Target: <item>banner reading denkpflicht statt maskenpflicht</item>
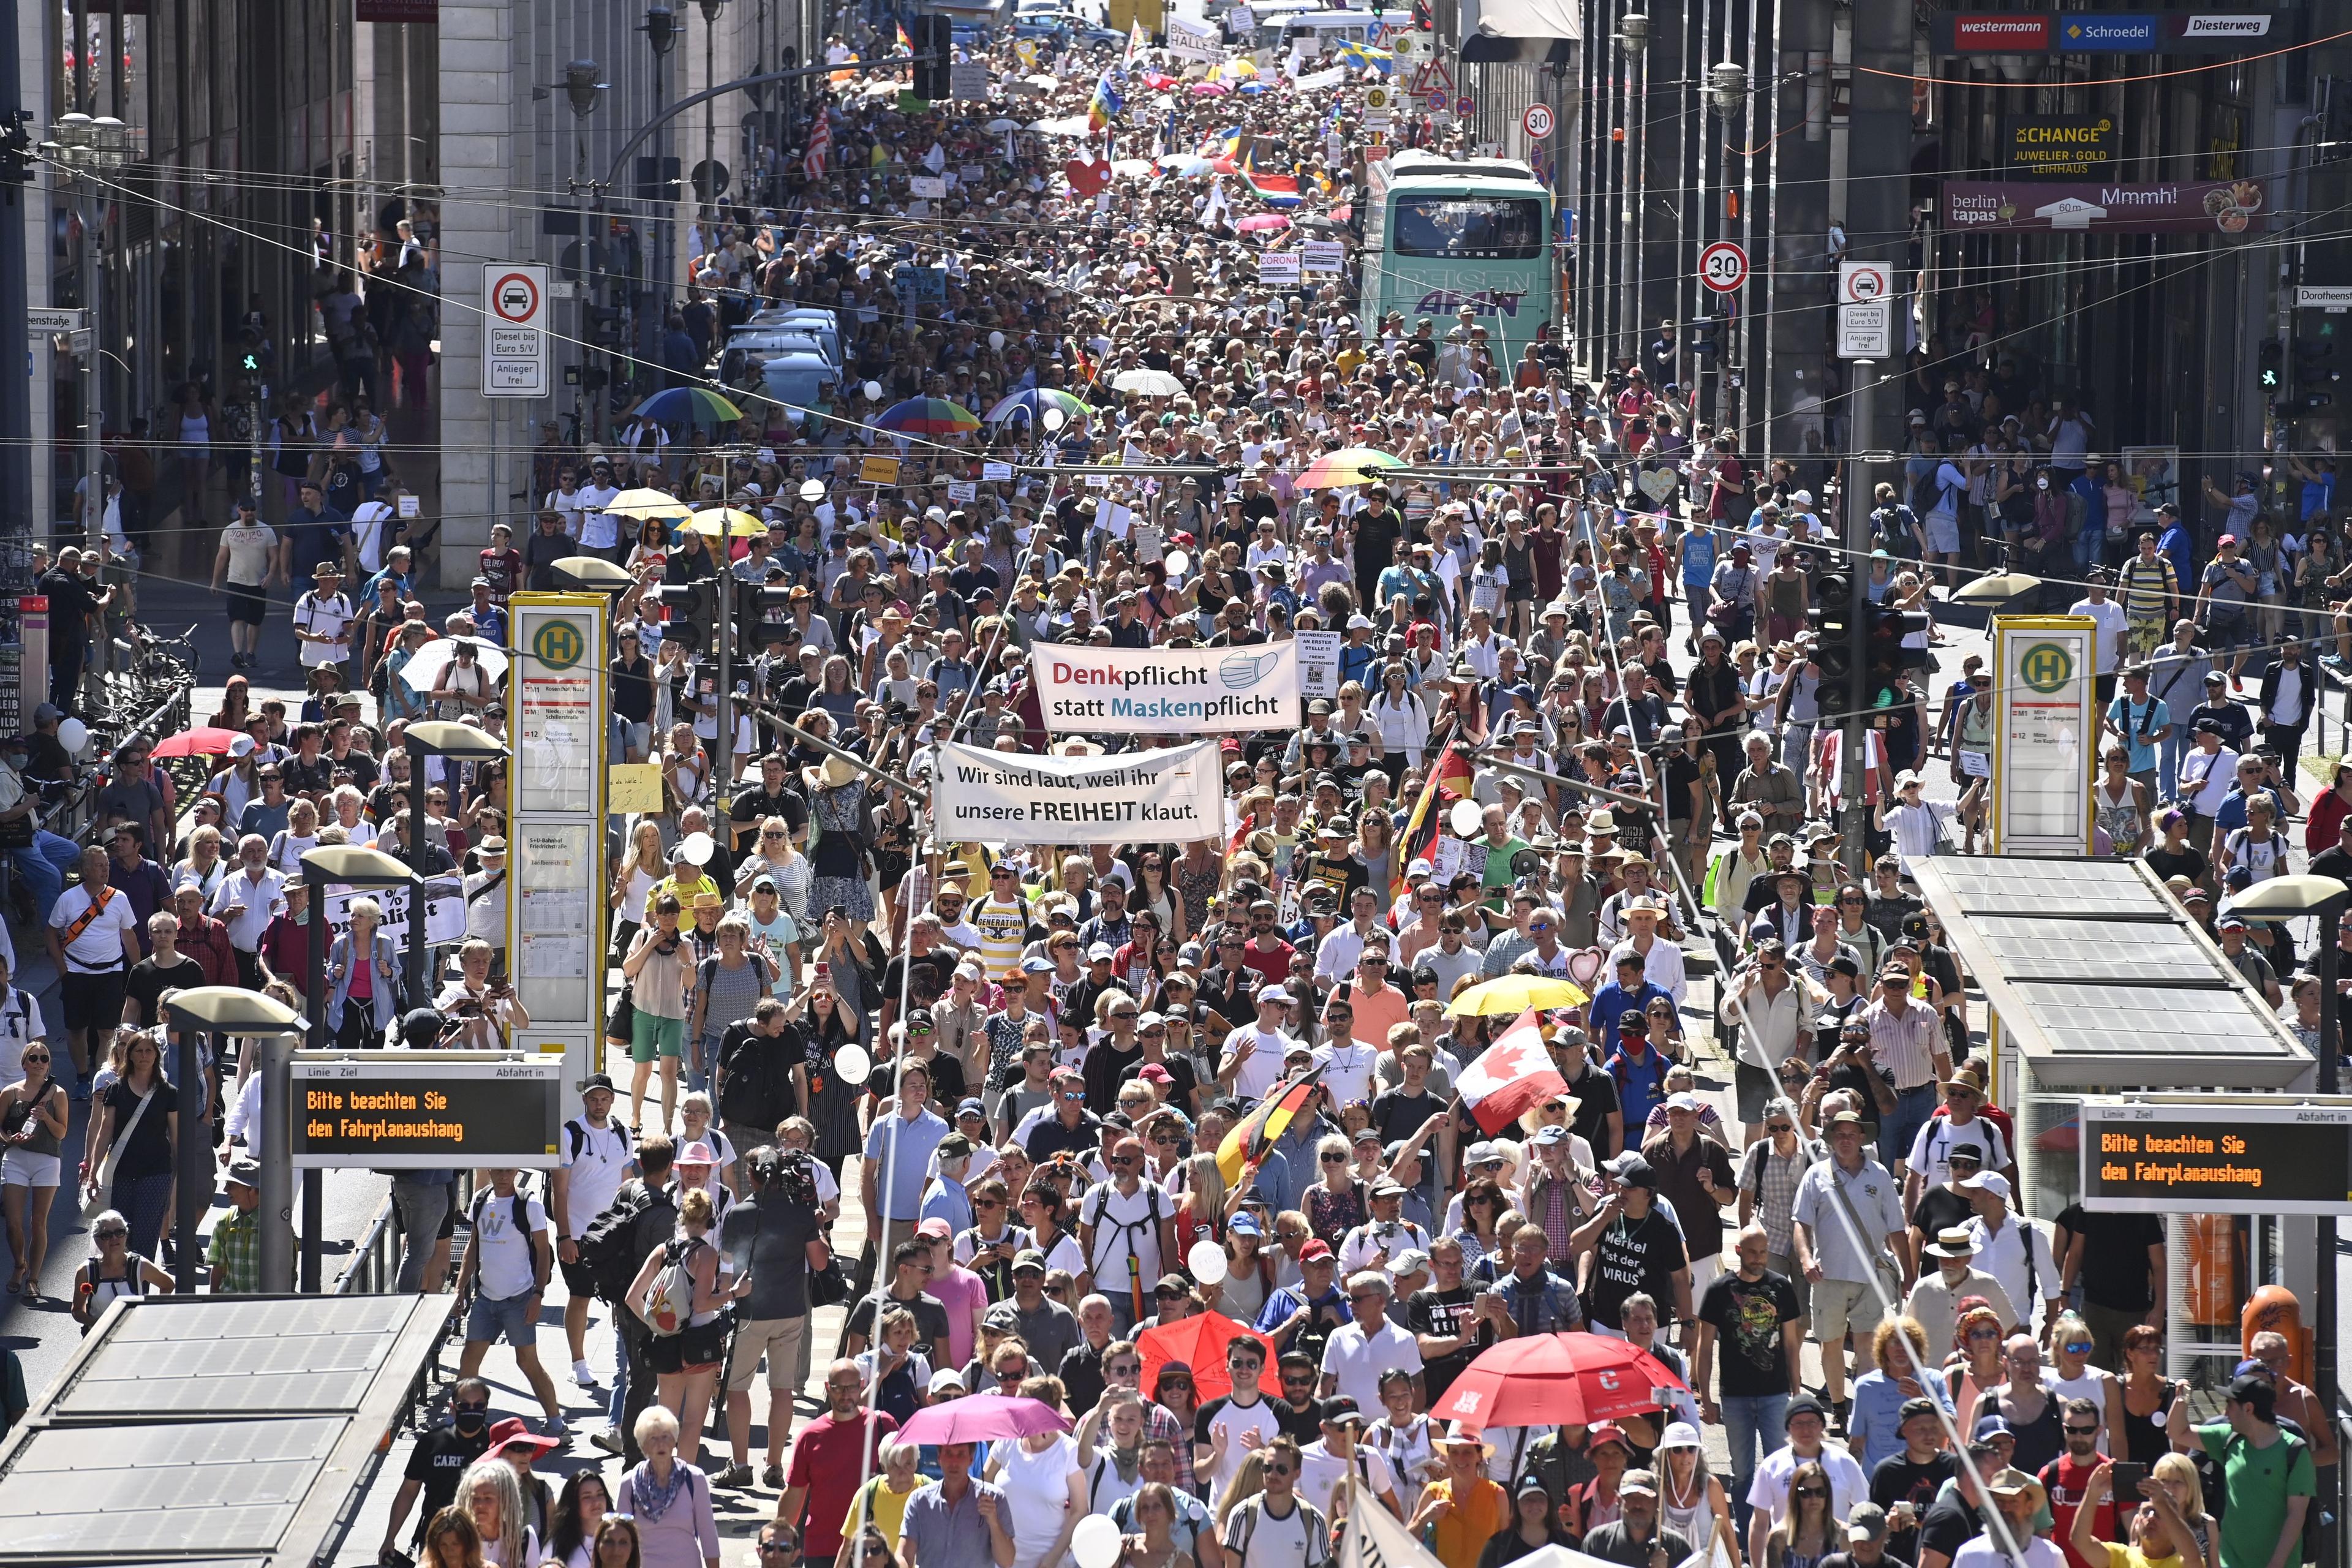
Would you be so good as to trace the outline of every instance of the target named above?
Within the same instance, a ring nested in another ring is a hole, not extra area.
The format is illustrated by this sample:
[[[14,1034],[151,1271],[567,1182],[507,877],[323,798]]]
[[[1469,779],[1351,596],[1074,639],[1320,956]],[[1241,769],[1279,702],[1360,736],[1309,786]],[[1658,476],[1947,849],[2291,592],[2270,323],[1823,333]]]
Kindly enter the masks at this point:
[[[1031,664],[1045,724],[1053,733],[1222,735],[1297,726],[1300,721],[1299,676],[1296,645],[1286,642],[1250,647],[1193,649],[1132,649],[1047,646],[1034,649]]]

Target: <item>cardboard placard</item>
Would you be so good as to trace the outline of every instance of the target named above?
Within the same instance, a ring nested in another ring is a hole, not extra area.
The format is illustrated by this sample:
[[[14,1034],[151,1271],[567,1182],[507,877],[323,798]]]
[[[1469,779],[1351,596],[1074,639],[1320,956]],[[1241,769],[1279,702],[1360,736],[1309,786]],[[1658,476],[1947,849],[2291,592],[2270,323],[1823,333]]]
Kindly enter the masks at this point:
[[[1296,288],[1300,286],[1302,279],[1300,254],[1295,252],[1270,252],[1259,257],[1259,281],[1262,286],[1276,288]]]
[[[664,809],[661,766],[655,763],[610,764],[608,768],[607,809],[614,814],[639,813],[657,813]]]
[[[1307,274],[1338,276],[1343,271],[1345,256],[1344,245],[1339,241],[1306,241],[1301,244],[1299,255],[1303,271]]]
[[[899,471],[899,459],[888,457],[867,456],[861,460],[858,482],[884,486],[896,485]]]

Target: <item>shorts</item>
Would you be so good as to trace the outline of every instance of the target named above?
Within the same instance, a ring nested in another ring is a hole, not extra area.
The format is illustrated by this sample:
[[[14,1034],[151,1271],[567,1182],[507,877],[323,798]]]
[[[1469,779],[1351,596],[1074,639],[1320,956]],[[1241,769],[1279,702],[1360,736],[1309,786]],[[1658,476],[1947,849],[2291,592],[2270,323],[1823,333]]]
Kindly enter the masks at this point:
[[[682,1056],[684,1019],[662,1017],[639,1009],[632,1019],[631,1060],[640,1064],[652,1063],[658,1057],[677,1059]]]
[[[793,1384],[800,1343],[809,1321],[806,1315],[786,1319],[746,1320],[739,1324],[729,1359],[725,1386],[728,1393],[748,1392],[752,1385],[763,1353],[767,1363],[767,1382],[772,1392],[790,1390]]]
[[[727,1324],[723,1316],[705,1324],[690,1326],[674,1335],[650,1337],[649,1361],[655,1372],[661,1373],[696,1373],[717,1369],[725,1352]]]
[[[1760,1124],[1764,1121],[1769,1102],[1780,1093],[1775,1074],[1743,1061],[1735,1063],[1735,1087],[1738,1117],[1741,1122]]]
[[[520,1349],[535,1345],[537,1324],[530,1310],[530,1297],[527,1294],[498,1300],[478,1296],[468,1311],[465,1336],[468,1343],[496,1343],[503,1334],[508,1343]]]
[[[2248,647],[2251,641],[2250,620],[2242,611],[2234,609],[2226,612],[2217,604],[2210,611],[2205,640],[2209,650],[2232,650]]]
[[[118,970],[93,973],[68,972],[60,981],[65,1028],[69,1032],[89,1029],[110,1031],[120,1026],[125,998],[126,974]]]
[[[257,626],[264,623],[268,617],[268,605],[266,587],[229,584],[225,592],[229,620],[241,624]]]
[[[1952,554],[1958,552],[1960,542],[1959,523],[1957,516],[1932,511],[1923,520],[1927,536],[1927,551],[1931,553]]]
[[[1827,1279],[1812,1283],[1811,1299],[1816,1339],[1825,1352],[1842,1342],[1850,1327],[1856,1331],[1858,1371],[1867,1371],[1873,1365],[1869,1341],[1883,1312],[1870,1284]]]
[[[10,1148],[0,1160],[0,1185],[39,1189],[58,1187],[60,1178],[60,1160],[58,1154],[36,1152],[19,1148]]]
[[[593,1268],[583,1262],[559,1263],[558,1266],[569,1294],[573,1300],[585,1302],[596,1299],[596,1282]]]

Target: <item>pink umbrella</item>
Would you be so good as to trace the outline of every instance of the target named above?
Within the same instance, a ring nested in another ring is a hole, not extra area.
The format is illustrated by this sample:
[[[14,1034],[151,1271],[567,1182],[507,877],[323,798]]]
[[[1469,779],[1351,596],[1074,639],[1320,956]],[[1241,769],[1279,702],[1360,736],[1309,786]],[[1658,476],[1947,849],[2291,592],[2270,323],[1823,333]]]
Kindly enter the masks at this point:
[[[1232,90],[1229,85],[1221,81],[1202,81],[1192,84],[1191,90],[1192,95],[1205,97],[1224,95]]]
[[[1049,1431],[1067,1431],[1073,1423],[1042,1401],[1018,1396],[991,1394],[968,1396],[919,1410],[897,1433],[900,1440],[922,1445],[940,1445],[1020,1437]]]
[[[1286,229],[1291,226],[1291,218],[1273,214],[1259,214],[1244,218],[1235,226],[1238,233],[1248,233]]]

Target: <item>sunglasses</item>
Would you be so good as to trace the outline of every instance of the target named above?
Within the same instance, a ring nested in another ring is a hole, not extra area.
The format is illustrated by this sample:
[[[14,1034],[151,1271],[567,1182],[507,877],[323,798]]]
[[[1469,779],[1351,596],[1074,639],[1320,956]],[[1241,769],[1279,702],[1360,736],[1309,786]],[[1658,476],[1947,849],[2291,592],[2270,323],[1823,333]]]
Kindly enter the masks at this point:
[[[1795,1490],[1791,1495],[1798,1500],[1814,1499],[1826,1500],[1831,1495],[1828,1490],[1815,1488],[1807,1488]]]
[[[2095,1436],[2101,1428],[2095,1424],[2084,1426],[2067,1423],[2063,1429],[2069,1435]]]
[[[1291,1477],[1295,1472],[1294,1467],[1286,1464],[1265,1465],[1262,1473],[1268,1476],[1285,1478]]]

